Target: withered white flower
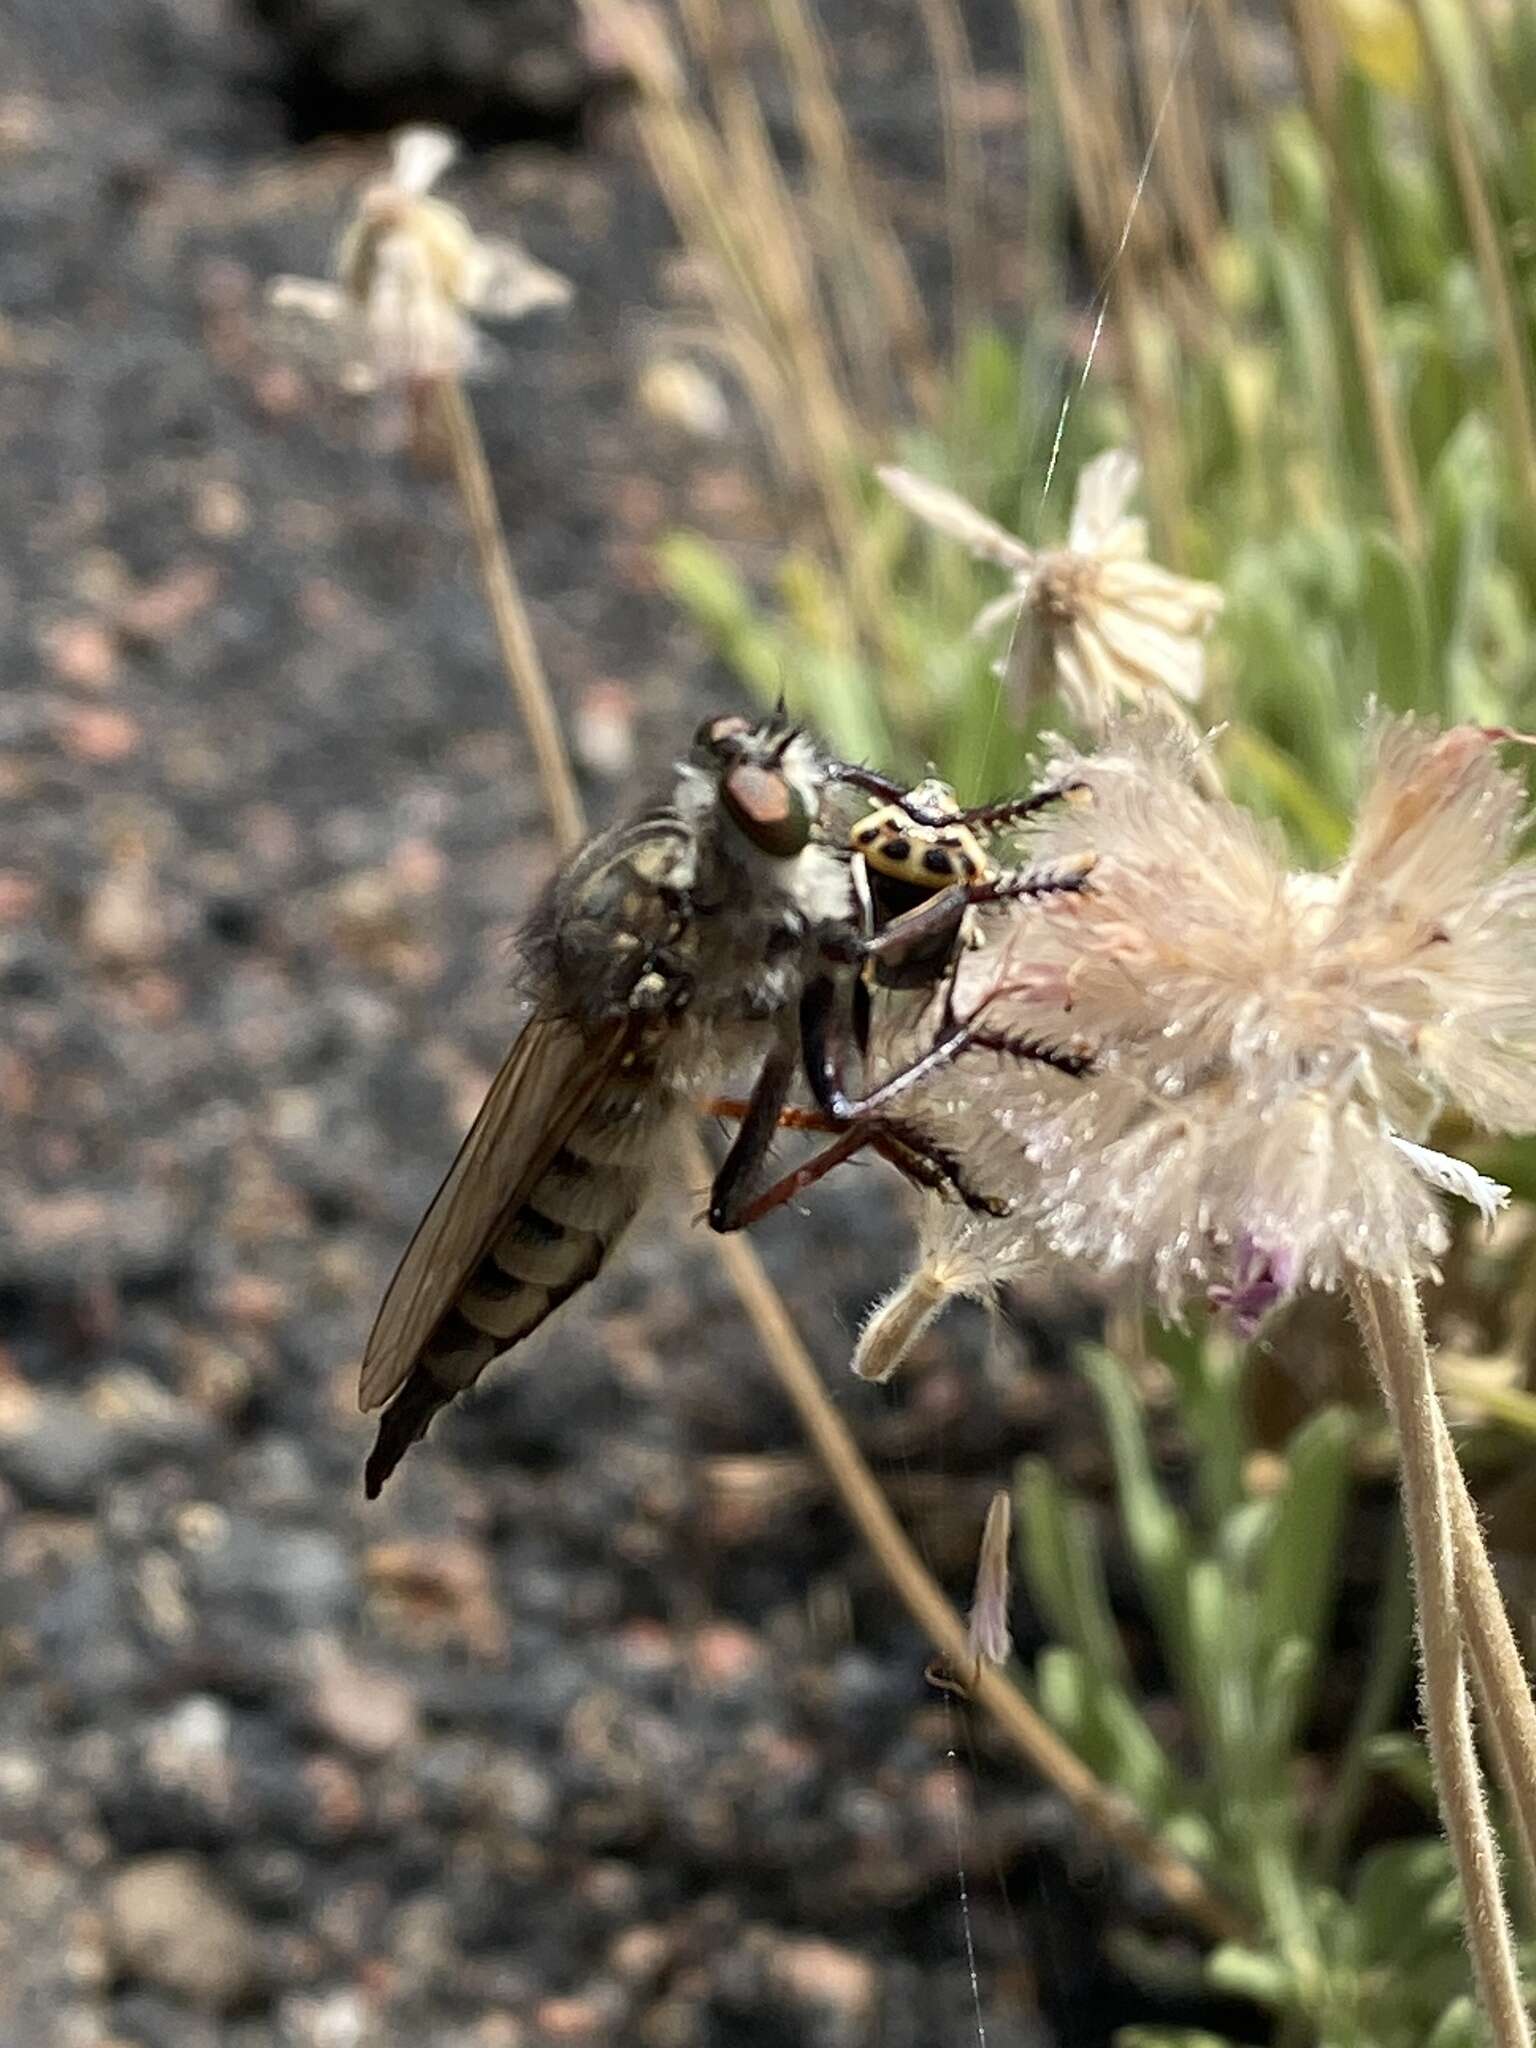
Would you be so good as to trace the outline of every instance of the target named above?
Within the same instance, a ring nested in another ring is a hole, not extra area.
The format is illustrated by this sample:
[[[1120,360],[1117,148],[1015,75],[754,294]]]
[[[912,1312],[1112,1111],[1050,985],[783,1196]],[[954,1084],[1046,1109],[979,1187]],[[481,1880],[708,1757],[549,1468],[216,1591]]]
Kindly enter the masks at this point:
[[[457,154],[457,142],[443,130],[413,126],[394,136],[389,175],[365,186],[337,250],[335,283],[287,276],[272,280],[267,294],[274,311],[303,324],[306,344],[324,353],[347,388],[362,393],[427,379],[471,374],[488,366],[495,354],[469,317],[512,321],[541,308],[564,306],[572,296],[570,284],[511,241],[477,236],[461,212],[429,191]]]
[[[1065,547],[1033,549],[949,490],[894,466],[877,471],[885,488],[916,517],[1010,575],[1012,588],[980,611],[971,630],[982,636],[1017,621],[1025,693],[1044,693],[1055,681],[1075,719],[1091,732],[1101,732],[1118,710],[1152,699],[1181,708],[1199,703],[1205,680],[1205,638],[1223,605],[1218,587],[1176,575],[1148,560],[1145,522],[1127,511],[1141,474],[1138,461],[1126,450],[1111,450],[1090,461],[1079,477]]]
[[[1508,1190],[1422,1142],[1438,1113],[1454,1107],[1488,1130],[1536,1129],[1536,865],[1511,859],[1524,818],[1523,785],[1497,761],[1498,733],[1395,722],[1373,735],[1374,766],[1349,854],[1331,874],[1289,871],[1278,838],[1249,814],[1201,787],[1198,744],[1166,721],[1141,721],[1114,734],[1098,753],[1060,755],[1050,769],[1082,779],[1093,800],[1049,814],[1035,850],[1046,861],[1091,847],[1098,857],[1087,889],[993,915],[988,943],[963,964],[959,1009],[1024,1040],[1074,1035],[1094,1048],[1090,1074],[1072,1083],[1024,1061],[961,1061],[949,1084],[948,1114],[963,1093],[994,1177],[1002,1141],[1014,1147],[1015,1215],[996,1222],[932,1205],[921,1272],[1037,1258],[1041,1246],[1095,1271],[1145,1281],[1170,1315],[1203,1294],[1247,1333],[1296,1287],[1336,1288],[1346,1273],[1431,1273],[1449,1238],[1440,1195],[1464,1198],[1491,1218]]]
[[[1006,1490],[998,1490],[991,1499],[982,1533],[972,1605],[968,1618],[968,1646],[976,1663],[1002,1667],[1011,1657],[1012,1645],[1009,1612],[1011,1577],[1011,1498]]]

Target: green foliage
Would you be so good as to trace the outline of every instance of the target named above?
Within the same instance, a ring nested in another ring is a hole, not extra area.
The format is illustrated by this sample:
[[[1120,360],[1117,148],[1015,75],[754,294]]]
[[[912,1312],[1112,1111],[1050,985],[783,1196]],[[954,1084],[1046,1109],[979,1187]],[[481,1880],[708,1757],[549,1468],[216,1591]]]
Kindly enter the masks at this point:
[[[1102,1780],[1115,1786],[1263,1930],[1251,1944],[1222,1944],[1204,1964],[1209,1989],[1266,2005],[1293,2030],[1285,2037],[1353,2048],[1419,2048],[1462,2011],[1467,1986],[1450,1855],[1437,1835],[1416,1836],[1365,1853],[1341,1888],[1330,1879],[1326,1841],[1354,1816],[1305,1802],[1300,1785],[1314,1682],[1327,1652],[1357,1419],[1336,1408],[1313,1415],[1286,1446],[1282,1483],[1256,1498],[1240,1482],[1245,1440],[1239,1375],[1207,1347],[1186,1343],[1175,1377],[1194,1450],[1193,1510],[1162,1472],[1141,1399],[1126,1368],[1107,1351],[1087,1350],[1078,1361],[1098,1400],[1114,1467],[1121,1532],[1141,1600],[1152,1620],[1178,1713],[1152,1720],[1140,1702],[1108,1596],[1093,1515],[1042,1461],[1026,1461],[1017,1488],[1020,1571],[1029,1596],[1056,1641],[1037,1658],[1031,1682],[1038,1706]],[[1426,1758],[1415,1739],[1379,1731],[1402,1679],[1400,1615],[1377,1651],[1389,1660],[1386,1686],[1369,1685],[1336,1786],[1353,1807],[1359,1771],[1386,1770],[1431,1807]],[[1121,2047],[1172,2048],[1214,2038],[1177,2030],[1132,2029]]]
[[[1536,507],[1523,495],[1487,306],[1431,100],[1403,100],[1359,71],[1345,71],[1347,160],[1382,298],[1380,330],[1428,537],[1420,560],[1393,527],[1351,344],[1323,143],[1300,107],[1280,107],[1262,135],[1239,132],[1225,154],[1230,227],[1215,264],[1215,303],[1191,333],[1160,321],[1145,336],[1150,355],[1166,366],[1185,477],[1186,508],[1175,540],[1181,566],[1221,583],[1229,601],[1215,638],[1210,717],[1230,720],[1224,758],[1234,795],[1282,819],[1302,852],[1326,862],[1343,844],[1364,712],[1371,700],[1451,721],[1536,724]],[[663,558],[671,586],[750,687],[812,711],[835,744],[914,772],[933,764],[967,794],[1019,781],[1034,733],[967,627],[1001,582],[950,542],[918,532],[868,483],[864,568],[880,599],[881,645],[873,645],[851,592],[821,571],[815,546],[788,556],[768,602],[748,591],[718,553],[696,535],[673,540]],[[1044,316],[1021,342],[987,329],[961,339],[938,425],[906,439],[897,456],[1032,541],[1061,534],[1076,472],[1098,447],[1136,439],[1136,416],[1101,366],[1087,380]],[[1465,9],[1437,9],[1441,44],[1476,136],[1509,255],[1527,350],[1536,345],[1536,131],[1528,111],[1533,37],[1513,9],[1504,45],[1480,44]]]

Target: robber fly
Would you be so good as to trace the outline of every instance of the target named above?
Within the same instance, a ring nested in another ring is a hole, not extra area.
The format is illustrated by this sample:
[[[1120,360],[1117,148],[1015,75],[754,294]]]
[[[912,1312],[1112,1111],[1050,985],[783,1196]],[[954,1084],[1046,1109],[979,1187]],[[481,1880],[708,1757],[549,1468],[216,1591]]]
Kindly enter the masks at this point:
[[[757,1080],[711,1194],[708,1219],[716,1230],[736,1229],[793,1192],[794,1175],[758,1198],[754,1187],[796,1077],[804,1073],[841,1158],[870,1143],[915,1177],[959,1186],[959,1166],[881,1114],[911,1082],[988,1037],[973,1024],[951,1028],[916,1063],[862,1095],[850,1092],[848,1070],[861,1053],[857,990],[922,958],[931,979],[954,954],[971,904],[1078,885],[1079,880],[950,869],[903,909],[882,892],[901,886],[903,862],[888,840],[857,853],[827,820],[838,785],[899,805],[901,789],[869,771],[829,762],[803,732],[782,720],[723,715],[703,724],[667,798],[590,841],[551,883],[522,937],[531,1014],[391,1282],[364,1354],[359,1404],[384,1411],[364,1479],[371,1498],[436,1413],[596,1274],[638,1209],[681,1118],[733,1065],[759,1062]],[[968,825],[1027,815],[1041,797],[967,814],[913,804],[907,825],[954,853]],[[999,1047],[1071,1065],[1049,1048]],[[873,879],[860,896],[854,882],[856,858]]]

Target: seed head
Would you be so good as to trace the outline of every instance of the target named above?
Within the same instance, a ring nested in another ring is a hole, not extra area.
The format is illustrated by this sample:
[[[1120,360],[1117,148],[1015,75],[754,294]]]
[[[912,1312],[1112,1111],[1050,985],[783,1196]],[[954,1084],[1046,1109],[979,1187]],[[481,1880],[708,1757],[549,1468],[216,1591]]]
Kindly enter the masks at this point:
[[[1058,686],[1074,719],[1090,732],[1101,733],[1121,709],[1154,700],[1179,711],[1198,702],[1204,688],[1206,635],[1223,607],[1218,587],[1179,576],[1147,560],[1146,524],[1126,511],[1141,471],[1130,452],[1116,449],[1096,457],[1080,474],[1065,547],[1034,550],[951,492],[897,467],[878,471],[883,485],[915,516],[1010,574],[1012,588],[977,614],[972,631],[986,635],[1004,624],[1019,627],[1022,683],[1027,696]]]

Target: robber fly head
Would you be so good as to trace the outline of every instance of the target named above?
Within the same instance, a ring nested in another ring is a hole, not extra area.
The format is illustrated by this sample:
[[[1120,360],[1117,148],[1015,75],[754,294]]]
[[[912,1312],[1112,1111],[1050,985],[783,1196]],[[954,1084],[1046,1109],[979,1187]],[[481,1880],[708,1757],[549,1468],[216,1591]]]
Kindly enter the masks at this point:
[[[726,714],[706,720],[696,732],[689,765],[702,772],[717,794],[723,815],[751,847],[775,860],[791,860],[804,851],[812,839],[828,770],[822,756],[803,730],[778,716],[759,722],[739,714]]]

